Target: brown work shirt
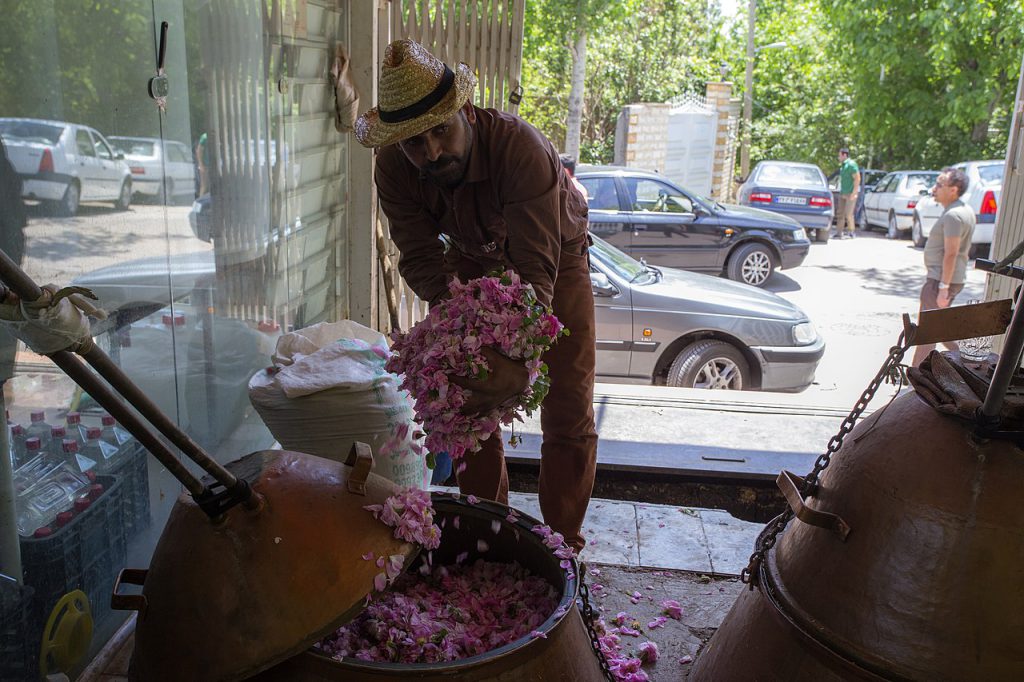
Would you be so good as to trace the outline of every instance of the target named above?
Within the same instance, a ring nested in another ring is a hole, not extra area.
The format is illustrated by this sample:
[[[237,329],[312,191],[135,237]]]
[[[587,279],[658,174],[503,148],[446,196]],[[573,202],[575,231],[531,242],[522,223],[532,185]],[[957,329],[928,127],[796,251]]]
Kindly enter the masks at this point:
[[[424,179],[396,144],[382,148],[377,159],[375,178],[382,207],[390,222],[391,236],[400,250],[399,271],[420,298],[434,303],[446,293],[449,277],[474,278],[510,266],[532,285],[540,302],[551,305],[562,249],[570,249],[577,255],[585,252],[588,212],[586,202],[574,188],[552,144],[536,129],[518,117],[497,110],[476,108],[477,121],[472,127],[473,143],[464,181],[452,191]],[[451,246],[447,254],[439,236],[444,234]]]

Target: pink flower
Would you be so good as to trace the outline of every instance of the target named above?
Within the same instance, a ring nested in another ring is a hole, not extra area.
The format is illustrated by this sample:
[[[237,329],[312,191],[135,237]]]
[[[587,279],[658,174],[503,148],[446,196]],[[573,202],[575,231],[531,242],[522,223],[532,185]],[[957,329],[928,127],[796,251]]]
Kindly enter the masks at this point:
[[[658,660],[659,652],[656,642],[646,641],[640,644],[638,648],[640,660],[645,664],[653,664]]]
[[[681,607],[678,601],[674,600],[666,600],[661,602],[662,612],[666,615],[676,620],[681,620]]]
[[[656,618],[647,624],[648,629],[655,629],[660,627],[664,627],[665,623],[667,622],[667,618],[663,616],[654,617]]]

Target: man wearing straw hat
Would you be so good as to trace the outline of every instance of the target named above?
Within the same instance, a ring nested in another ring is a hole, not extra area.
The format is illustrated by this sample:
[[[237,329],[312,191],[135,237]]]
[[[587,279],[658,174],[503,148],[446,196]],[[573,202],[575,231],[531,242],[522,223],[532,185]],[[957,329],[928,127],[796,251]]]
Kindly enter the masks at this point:
[[[355,135],[363,146],[379,148],[375,176],[381,205],[390,222],[392,238],[400,250],[399,271],[420,298],[435,303],[446,295],[449,278],[474,279],[500,268],[514,268],[570,331],[543,358],[549,367],[551,387],[540,412],[543,438],[539,494],[544,521],[578,550],[585,544],[580,531],[593,487],[597,444],[593,407],[595,344],[594,305],[589,273],[586,203],[563,170],[556,149],[542,134],[517,116],[471,104],[476,79],[465,63],[452,69],[412,40],[398,40],[387,46],[380,74],[378,105],[357,119]],[[508,479],[500,433],[483,442],[483,449],[465,458],[465,468],[457,473],[461,492],[508,503]],[[494,370],[486,382],[452,378],[473,392],[467,410],[489,411],[526,387],[526,368],[488,349],[487,357]]]

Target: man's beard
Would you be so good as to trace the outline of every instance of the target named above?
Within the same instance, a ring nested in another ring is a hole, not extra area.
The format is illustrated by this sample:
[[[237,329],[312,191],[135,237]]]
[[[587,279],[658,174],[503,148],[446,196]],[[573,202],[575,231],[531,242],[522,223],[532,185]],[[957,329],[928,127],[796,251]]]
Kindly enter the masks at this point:
[[[452,155],[445,155],[421,168],[421,175],[435,184],[451,189],[461,183],[464,177],[468,160],[468,152],[465,159]]]

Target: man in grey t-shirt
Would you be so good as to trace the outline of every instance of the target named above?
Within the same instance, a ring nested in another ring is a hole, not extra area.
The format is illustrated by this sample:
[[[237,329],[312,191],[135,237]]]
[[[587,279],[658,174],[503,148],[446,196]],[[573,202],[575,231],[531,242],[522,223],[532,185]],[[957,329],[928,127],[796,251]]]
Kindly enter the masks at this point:
[[[922,311],[949,307],[956,296],[963,289],[969,253],[975,227],[974,212],[959,199],[967,189],[968,179],[962,170],[946,167],[940,174],[932,190],[935,200],[944,207],[944,212],[932,228],[927,240],[924,252],[924,259],[927,273],[920,297]],[[913,365],[917,366],[934,349],[934,344],[916,346]],[[957,350],[956,343],[945,343],[949,350]]]

